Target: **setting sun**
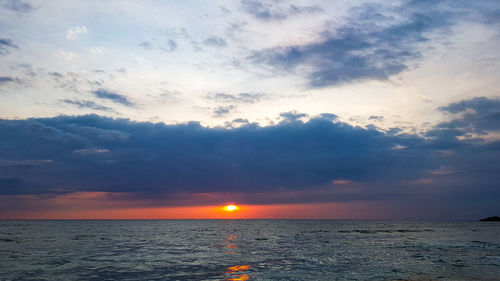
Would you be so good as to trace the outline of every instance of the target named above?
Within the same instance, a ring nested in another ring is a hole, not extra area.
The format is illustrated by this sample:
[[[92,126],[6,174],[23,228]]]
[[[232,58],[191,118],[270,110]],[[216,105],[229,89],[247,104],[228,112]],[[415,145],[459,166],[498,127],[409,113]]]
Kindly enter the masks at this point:
[[[234,205],[227,205],[226,207],[225,205],[223,209],[226,211],[230,211],[229,212],[235,211],[239,209],[239,207]]]

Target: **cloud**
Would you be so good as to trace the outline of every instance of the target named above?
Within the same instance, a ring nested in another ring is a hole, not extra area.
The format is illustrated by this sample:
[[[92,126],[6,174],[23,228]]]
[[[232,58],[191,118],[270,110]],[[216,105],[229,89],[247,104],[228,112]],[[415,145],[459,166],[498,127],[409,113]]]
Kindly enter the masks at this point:
[[[35,10],[35,7],[28,2],[26,2],[19,0],[7,0],[3,5],[4,8],[15,12],[27,13],[32,11]]]
[[[113,101],[113,102],[121,104],[128,107],[132,107],[136,106],[136,104],[131,102],[126,96],[122,95],[103,89],[99,89],[91,92],[96,96],[96,97]]]
[[[368,120],[379,121],[381,121],[385,118],[382,116],[375,116],[373,115],[369,117]]]
[[[150,41],[145,41],[140,43],[139,46],[140,47],[146,50],[151,50],[158,49],[162,51],[170,53],[175,51],[176,50],[178,46],[177,42],[171,39],[167,39],[165,44],[161,45],[163,44],[154,43]],[[157,42],[156,38],[154,38],[153,41]]]
[[[11,39],[5,38],[0,38],[0,55],[5,55],[9,53],[9,50],[14,49],[19,49],[19,46],[12,41]]]
[[[86,149],[78,149],[73,151],[74,153],[81,154],[94,154],[107,153],[110,151],[106,149],[88,148]]]
[[[448,138],[446,134],[435,134],[424,137],[407,134],[392,135],[373,129],[366,129],[338,121],[336,115],[328,113],[310,117],[303,113],[292,111],[281,114],[282,121],[274,125],[262,126],[242,120],[234,121],[242,125],[233,128],[205,127],[196,122],[168,125],[162,123],[134,122],[127,119],[114,119],[95,115],[36,118],[21,120],[0,120],[0,194],[48,194],[57,190],[68,192],[118,192],[149,200],[159,200],[164,204],[175,204],[175,196],[212,193],[217,194],[236,194],[242,203],[260,204],[302,202],[330,202],[364,200],[415,200],[417,195],[426,200],[430,197],[446,198],[448,204],[459,206],[468,200],[482,202],[499,195],[500,173],[500,141],[489,142],[478,140],[471,142]],[[456,108],[489,108],[488,103],[471,100],[443,107],[454,112]],[[208,204],[200,198],[195,204]]]
[[[72,28],[67,30],[66,35],[66,39],[70,40],[74,40],[84,34],[88,34],[88,29],[83,25],[79,26],[76,26]]]
[[[147,41],[143,41],[145,42],[141,42],[139,45],[140,47],[144,49],[149,50],[154,48],[151,42]]]
[[[203,41],[203,44],[208,46],[215,47],[223,47],[227,46],[226,40],[222,38],[217,36],[211,36]]]
[[[500,99],[497,98],[495,99],[484,97],[478,97],[471,99],[467,100],[463,100],[449,105],[437,108],[439,111],[454,113],[454,114],[464,112],[470,109],[474,111],[474,114],[478,114],[483,116],[496,113],[500,110]]]
[[[418,158],[410,163],[399,161],[393,162],[394,158],[410,156],[415,150],[405,148],[402,155],[394,155],[393,146],[400,143],[409,146],[412,141],[388,136],[376,131],[371,131],[318,117],[304,123],[297,119],[306,115],[298,113],[283,113],[287,120],[273,126],[261,127],[249,123],[235,129],[207,128],[193,122],[185,124],[171,125],[132,122],[125,119],[113,119],[91,115],[76,117],[65,116],[49,118],[22,120],[1,120],[0,125],[1,144],[0,153],[7,159],[53,159],[50,169],[28,177],[23,177],[21,172],[4,174],[3,178],[16,178],[20,183],[43,192],[55,186],[86,190],[150,192],[187,191],[200,192],[266,190],[281,188],[301,189],[329,183],[336,179],[359,181],[404,179],[413,177],[414,170],[410,167],[423,160]],[[74,151],[93,148],[106,149],[110,152],[82,161],[74,158]],[[386,178],[380,169],[389,169],[391,176]],[[428,164],[421,167],[435,168]],[[422,157],[429,153],[417,153]],[[29,152],[21,147],[30,147]],[[23,192],[13,189],[8,192]]]
[[[76,53],[63,51],[64,50],[58,50],[56,53],[57,56],[66,62],[70,62],[78,58],[78,55]]]
[[[23,84],[23,80],[19,79],[21,78],[6,76],[0,76],[0,86],[9,84],[13,83],[18,84]]]
[[[1,78],[0,76],[0,84],[4,84],[9,82],[13,82],[15,79],[11,77],[6,76],[2,76]]]
[[[65,99],[63,100],[59,100],[62,102],[68,104],[74,105],[81,109],[90,109],[109,112],[115,112],[112,108],[104,106],[88,100],[73,100]]]
[[[207,99],[212,100],[217,102],[230,103],[245,103],[252,104],[257,102],[267,97],[265,94],[261,93],[240,93],[236,95],[229,94],[225,93],[216,93],[214,94],[208,94],[206,97]]]
[[[494,98],[478,97],[468,100],[463,100],[437,109],[440,111],[461,115],[448,122],[443,122],[437,125],[435,129],[427,133],[429,134],[447,134],[451,137],[462,136],[472,133],[479,134],[486,134],[489,132],[496,132],[500,131],[500,98]]]
[[[58,72],[49,72],[48,75],[55,78],[62,78],[64,77],[63,74],[62,74]]]
[[[500,9],[495,9],[497,10],[488,10],[484,12],[484,21],[489,24],[495,24],[500,22]]]
[[[8,161],[0,159],[0,168],[19,167],[41,167],[52,163],[52,160],[47,159],[39,160],[24,160],[18,161],[14,160]]]
[[[334,180],[332,183],[332,184],[337,185],[343,185],[354,184],[354,182],[353,181],[338,179],[339,180]]]
[[[334,114],[330,113],[321,113],[323,114],[319,114],[316,118],[321,118],[327,120],[333,121],[337,119],[338,116]]]
[[[428,41],[427,34],[444,29],[452,25],[454,19],[448,11],[432,10],[425,10],[409,5],[397,9],[371,4],[351,9],[350,17],[345,25],[335,28],[327,27],[323,33],[320,41],[304,45],[284,46],[257,51],[248,58],[254,63],[268,65],[278,70],[295,72],[308,78],[308,86],[312,88],[318,88],[353,82],[353,81],[370,79],[385,80],[407,69],[409,62],[422,56],[417,44]],[[403,18],[401,21],[395,21],[391,13]]]
[[[67,72],[63,73],[55,71],[45,72],[40,72],[41,70],[39,68],[37,75],[49,80],[55,88],[60,88],[67,92],[71,91],[79,95],[85,92],[88,92],[88,88],[102,87],[104,81],[101,79],[96,79],[84,74],[73,72]],[[92,73],[102,73],[92,69]]]
[[[205,98],[214,102],[219,103],[228,104],[222,106],[220,105],[215,107],[213,111],[213,117],[224,117],[232,114],[236,112],[237,108],[236,104],[252,104],[257,102],[268,97],[262,93],[240,93],[235,95],[231,94],[223,93],[216,93],[212,94],[207,94]],[[231,122],[228,123],[230,126]]]
[[[161,47],[160,49],[166,52],[172,52],[176,50],[177,48],[177,44],[174,40],[168,39],[165,47]]]
[[[272,4],[268,4],[260,1],[246,0],[242,0],[241,5],[244,11],[253,16],[261,20],[281,20],[287,17],[279,8]]]
[[[231,10],[228,9],[228,8],[221,6],[219,8],[223,16],[224,15],[228,15],[232,13]]]
[[[214,117],[222,117],[227,116],[233,113],[236,108],[236,106],[230,105],[228,106],[218,106],[214,109],[213,113]]]
[[[236,118],[238,119],[234,119],[232,122],[232,123],[245,124],[249,123],[248,119],[240,118]]]
[[[278,2],[267,3],[263,1],[243,0],[241,2],[241,6],[244,11],[249,14],[260,20],[266,21],[279,20],[283,20],[287,18],[291,15],[312,14],[322,12],[323,10],[321,7],[316,5],[312,6],[308,6],[290,5],[286,6],[282,5]]]
[[[308,114],[296,112],[297,111],[292,111],[288,112],[285,112],[280,114],[280,118],[281,117],[287,122],[293,122],[297,121],[301,118],[309,117],[308,116]],[[299,122],[301,122],[300,120]]]
[[[323,9],[319,6],[316,5],[312,6],[302,6],[290,5],[289,9],[289,13],[292,14],[312,14],[316,13],[323,12]]]

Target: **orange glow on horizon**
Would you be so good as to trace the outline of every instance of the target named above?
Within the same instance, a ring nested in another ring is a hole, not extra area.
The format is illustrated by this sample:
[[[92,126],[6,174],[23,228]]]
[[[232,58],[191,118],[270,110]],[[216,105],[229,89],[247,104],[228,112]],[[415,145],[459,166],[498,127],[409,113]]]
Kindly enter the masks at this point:
[[[367,212],[366,206],[346,203],[325,203],[323,204],[287,204],[265,205],[248,205],[238,206],[238,211],[229,211],[225,210],[225,206],[193,206],[163,207],[115,208],[87,208],[82,208],[82,206],[67,206],[66,208],[11,212],[8,216],[0,212],[0,219],[312,219],[358,219],[373,213]]]
[[[0,196],[13,206],[29,203],[30,210],[13,209],[7,212],[0,212],[0,219],[377,219],[385,217],[383,212],[386,207],[383,202],[348,202],[326,203],[281,204],[259,205],[238,205],[233,203],[225,205],[193,206],[147,207],[148,201],[129,201],[125,195],[120,194],[97,192],[78,192],[45,198],[24,196]],[[128,207],[135,204],[140,206],[134,207]]]

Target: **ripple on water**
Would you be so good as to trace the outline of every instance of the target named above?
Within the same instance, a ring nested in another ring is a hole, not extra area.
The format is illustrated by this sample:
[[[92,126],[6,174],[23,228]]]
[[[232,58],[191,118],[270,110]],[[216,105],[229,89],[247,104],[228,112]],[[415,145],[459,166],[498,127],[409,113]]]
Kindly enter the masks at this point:
[[[0,252],[0,279],[11,280],[221,280],[468,280],[500,280],[500,226],[489,225],[485,227],[474,223],[412,223],[333,221],[283,221],[279,220],[245,221],[198,221],[1,221]]]

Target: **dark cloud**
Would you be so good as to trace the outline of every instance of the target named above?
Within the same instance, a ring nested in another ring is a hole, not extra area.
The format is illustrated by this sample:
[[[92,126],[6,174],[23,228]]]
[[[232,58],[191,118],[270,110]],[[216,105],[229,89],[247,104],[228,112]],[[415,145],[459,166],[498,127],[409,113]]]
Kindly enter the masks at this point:
[[[465,100],[442,107],[438,108],[438,110],[454,114],[461,115],[448,122],[444,122],[437,125],[435,129],[427,133],[429,134],[445,134],[452,138],[459,136],[467,136],[472,133],[477,134],[486,134],[489,132],[496,132],[500,131],[500,99],[495,99],[483,97],[476,97],[476,98]]]
[[[230,105],[228,106],[218,106],[214,109],[213,113],[214,117],[223,117],[231,114],[235,111],[236,107],[237,106]]]
[[[28,65],[25,70],[25,72],[32,71],[33,76],[39,75],[44,79],[51,78],[51,82],[53,83],[54,87],[63,89],[67,92],[71,91],[80,95],[81,95],[88,91],[89,86],[92,88],[98,87],[102,87],[104,83],[103,79],[95,80],[90,78],[86,75],[78,73],[73,72],[69,72],[63,73],[55,71],[51,72],[42,72],[39,70],[34,71],[32,67]],[[93,73],[103,74],[102,70],[92,70]]]
[[[152,50],[157,49],[166,52],[170,53],[175,51],[176,50],[178,46],[177,42],[171,39],[167,39],[165,43],[158,43],[158,41],[155,37],[152,41],[154,42],[146,41],[144,41],[139,44],[139,48],[140,47],[146,50]]]
[[[208,46],[217,47],[223,47],[227,46],[226,40],[220,37],[216,36],[211,36],[203,41],[203,44]]]
[[[23,84],[23,80],[20,79],[20,78],[8,76],[0,76],[0,86],[10,84],[12,83],[17,84]]]
[[[219,7],[222,14],[223,15],[228,15],[232,13],[231,10],[223,6],[221,6]]]
[[[261,20],[281,20],[287,17],[285,13],[275,5],[265,3],[261,1],[246,0],[242,0],[241,5],[244,11],[253,16]]]
[[[170,39],[168,39],[165,46],[160,48],[163,51],[168,52],[172,52],[176,50],[177,48],[177,44],[174,40]]]
[[[308,114],[296,112],[297,111],[292,111],[288,112],[285,112],[280,114],[280,118],[281,116],[285,121],[290,122],[294,122],[301,118],[309,117],[308,116]]]
[[[500,109],[500,99],[494,99],[483,97],[478,97],[471,99],[467,100],[463,100],[459,102],[453,103],[447,106],[439,107],[438,110],[445,112],[449,112],[454,114],[464,112],[468,110],[473,110],[475,114],[478,114],[482,116],[497,113]]]
[[[50,77],[58,78],[62,78],[64,77],[63,74],[62,74],[58,72],[49,72],[48,75],[52,76]]]
[[[19,71],[23,73],[28,76],[34,77],[38,75],[39,74],[37,70],[35,70],[31,64],[23,63],[16,65],[14,68]]]
[[[320,6],[314,5],[316,6],[302,6],[290,5],[289,9],[289,13],[292,14],[309,14],[323,12],[323,10]]]
[[[65,99],[63,100],[59,100],[62,102],[68,104],[74,105],[81,109],[90,109],[109,112],[115,112],[112,108],[104,106],[88,100],[73,100]]]
[[[130,101],[129,100],[126,96],[122,95],[103,89],[99,89],[91,92],[96,96],[96,97],[113,101],[113,102],[121,104],[128,107],[132,107],[136,106],[135,104]]]
[[[15,79],[12,77],[7,76],[3,76],[1,77],[0,78],[0,84],[8,83],[9,82],[13,82]]]
[[[265,94],[261,93],[240,93],[236,95],[229,94],[225,93],[216,93],[214,94],[207,94],[206,98],[217,102],[232,103],[248,103],[250,104],[255,103],[267,97]]]
[[[8,54],[11,49],[19,49],[19,46],[12,41],[11,39],[5,38],[0,38],[0,55],[4,55]]]
[[[387,8],[377,5],[370,4],[352,9],[348,23],[343,26],[335,28],[328,28],[322,34],[323,38],[320,42],[303,45],[278,47],[255,52],[249,59],[255,63],[264,64],[283,71],[295,71],[309,79],[309,87],[317,88],[347,83],[358,80],[373,79],[384,80],[407,69],[409,62],[420,57],[421,53],[417,47],[419,43],[428,41],[427,33],[445,29],[453,24],[453,18],[448,11],[420,9],[410,5],[405,5],[405,9],[400,8]],[[389,15],[383,13],[397,13],[404,19],[397,22]],[[306,72],[302,69],[310,69]]]
[[[139,45],[141,48],[149,50],[149,49],[153,49],[154,48],[151,42],[145,41],[143,43],[142,41]]]
[[[235,129],[210,128],[194,123],[171,125],[132,122],[124,119],[112,119],[92,115],[76,117],[61,116],[53,118],[21,120],[1,120],[0,125],[0,151],[5,160],[40,159],[52,159],[52,164],[36,175],[24,178],[21,171],[3,174],[0,178],[16,178],[27,186],[34,186],[42,192],[55,187],[103,191],[166,192],[188,191],[192,192],[270,190],[281,188],[301,189],[329,183],[336,178],[357,181],[412,179],[419,176],[423,169],[434,167],[421,161],[430,155],[411,143],[424,141],[414,138],[401,138],[389,137],[378,131],[371,131],[318,117],[305,123],[297,120],[305,114],[291,112],[282,114],[285,120],[277,125],[262,127],[255,124],[247,124]],[[74,151],[94,148],[105,149],[109,153],[101,153],[85,159]],[[398,144],[413,147],[396,153],[391,149]],[[408,162],[401,160],[418,154],[418,159]],[[13,193],[22,191],[11,189]],[[413,166],[419,167],[415,172]]]
[[[164,35],[165,35],[170,38],[184,39],[188,39],[190,36],[186,28],[184,27],[171,27],[164,30]]]
[[[203,127],[197,122],[173,125],[106,118],[95,115],[40,118],[21,120],[0,120],[0,194],[47,194],[54,190],[122,192],[133,193],[136,198],[161,199],[162,204],[175,204],[173,198],[179,194],[214,193],[237,193],[241,203],[327,202],[361,200],[408,200],[436,198],[459,207],[469,200],[491,206],[489,199],[500,196],[500,162],[500,142],[479,140],[473,142],[450,138],[446,134],[430,134],[425,137],[403,133],[393,134],[354,126],[338,121],[336,115],[326,114],[311,117],[307,122],[301,121],[307,114],[295,112],[281,114],[284,119],[280,123],[263,127],[245,120],[235,120],[240,126],[235,128]],[[449,109],[454,111],[458,105],[450,105]],[[208,204],[202,199],[195,204]],[[482,102],[480,108],[489,108]]]
[[[249,14],[260,20],[266,21],[277,20],[283,20],[287,18],[292,15],[310,14],[315,13],[322,12],[323,10],[320,6],[314,5],[316,6],[282,5],[278,2],[253,1],[254,0],[241,0],[241,6],[244,11]]]
[[[248,119],[242,118],[238,118],[236,119],[235,119],[231,122],[235,123],[239,123],[241,124],[244,123],[249,123]]]
[[[8,0],[4,3],[3,7],[6,9],[16,12],[27,13],[32,11],[35,10],[35,7],[28,2],[26,2],[19,0]]]
[[[334,114],[330,113],[321,113],[323,114],[319,114],[316,118],[321,118],[327,120],[333,121],[337,119],[338,116]]]
[[[385,118],[382,116],[371,116],[367,119],[371,120],[376,121],[381,121]]]
[[[500,22],[500,9],[495,9],[497,10],[490,10],[486,12],[485,11],[484,20],[485,22],[491,24],[495,24]]]

